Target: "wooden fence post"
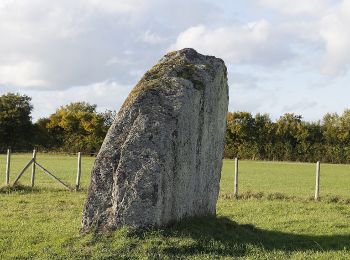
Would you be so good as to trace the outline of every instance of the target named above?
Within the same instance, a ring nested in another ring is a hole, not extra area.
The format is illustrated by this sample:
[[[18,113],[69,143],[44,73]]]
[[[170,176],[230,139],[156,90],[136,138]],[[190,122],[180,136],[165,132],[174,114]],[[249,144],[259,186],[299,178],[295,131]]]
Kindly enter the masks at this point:
[[[7,186],[9,186],[10,180],[10,166],[11,154],[11,150],[9,149],[8,148],[7,153],[6,169],[6,181],[5,181]]]
[[[77,169],[76,186],[76,191],[78,191],[80,187],[80,183],[81,171],[81,154],[82,153],[78,152],[78,156]]]
[[[16,178],[13,184],[13,186],[17,184],[18,181],[24,173],[29,167],[33,162],[33,157],[26,165],[19,174]]]
[[[317,161],[316,166],[316,179],[315,194],[315,199],[316,201],[319,200],[320,186],[320,161]]]
[[[235,158],[235,165],[234,180],[234,195],[237,199],[238,197],[238,158]]]
[[[33,161],[32,168],[31,183],[31,187],[34,187],[35,179],[36,163],[35,164],[36,160],[36,151],[34,148],[33,153],[32,159]]]

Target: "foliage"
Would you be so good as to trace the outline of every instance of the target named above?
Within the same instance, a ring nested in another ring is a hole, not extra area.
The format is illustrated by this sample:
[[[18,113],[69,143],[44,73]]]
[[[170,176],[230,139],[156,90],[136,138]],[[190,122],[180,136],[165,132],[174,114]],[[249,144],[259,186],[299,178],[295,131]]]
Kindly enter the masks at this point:
[[[25,95],[16,94],[12,93],[8,93],[0,96],[0,152],[10,147],[14,149],[26,149],[32,146],[29,141],[32,133],[31,112],[33,108],[30,102],[31,98]]]
[[[258,114],[254,116],[247,112],[228,112],[227,117],[227,126],[225,136],[226,142],[224,152],[225,158],[231,158],[238,157],[242,159],[264,160],[297,161],[311,162],[318,161],[337,163],[350,163],[350,110],[345,110],[342,115],[328,113],[324,116],[322,121],[314,122],[307,122],[302,120],[302,116],[289,113],[282,115],[279,119],[272,121],[268,114]],[[0,97],[0,151],[5,151],[9,146],[14,150],[29,150],[36,147],[49,151],[57,151],[95,153],[99,150],[104,138],[116,115],[116,111],[107,110],[103,113],[97,112],[96,106],[85,102],[77,102],[62,106],[47,118],[40,118],[34,125],[31,121],[31,112],[33,108],[30,96],[8,93]]]
[[[96,113],[96,106],[85,102],[75,102],[61,107],[54,113],[47,118],[39,119],[36,125],[38,129],[40,129],[41,135],[45,141],[44,143],[42,139],[39,143],[43,145],[44,148],[49,149],[61,149],[65,151],[77,152],[77,151],[93,153],[98,151],[102,143],[108,129],[111,123],[111,116],[113,116],[113,112],[107,111],[104,113]]]
[[[98,151],[103,141],[108,129],[111,125],[116,114],[116,111],[108,110],[102,113],[96,111],[96,106],[85,102],[77,102],[62,106],[54,113],[46,118],[40,118],[34,125],[31,120],[31,114],[33,107],[31,103],[31,98],[25,95],[10,93],[0,96],[0,152],[5,151],[8,147],[15,151],[27,151],[39,146],[42,150],[62,150],[68,152],[75,152],[79,151],[89,153],[94,153]]]
[[[303,121],[301,116],[290,113],[285,114],[273,123],[267,114],[262,115],[258,114],[253,117],[250,113],[244,112],[229,112],[227,116],[227,121],[225,155],[226,158],[232,158],[237,157],[245,159],[275,160],[304,161],[308,162],[320,160],[320,161],[336,163],[350,163],[350,110],[345,110],[342,115],[334,114],[326,114],[321,122],[307,122]]]

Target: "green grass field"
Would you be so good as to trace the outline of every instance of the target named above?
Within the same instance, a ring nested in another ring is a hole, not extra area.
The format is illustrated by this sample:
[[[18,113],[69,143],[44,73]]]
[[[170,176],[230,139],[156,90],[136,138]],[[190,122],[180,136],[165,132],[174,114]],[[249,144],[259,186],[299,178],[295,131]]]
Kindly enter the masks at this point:
[[[111,234],[101,235],[90,234],[83,236],[79,234],[81,215],[94,157],[82,157],[82,190],[78,192],[67,191],[37,168],[36,189],[24,187],[15,191],[3,188],[0,194],[0,259],[83,259],[87,258],[106,259],[217,259],[245,258],[250,259],[306,259],[350,259],[350,166],[321,164],[321,201],[317,202],[312,201],[315,183],[315,164],[240,161],[239,190],[241,196],[240,200],[233,199],[233,161],[225,160],[222,175],[220,196],[217,208],[218,218],[186,219],[179,223],[170,225],[166,228],[146,230],[133,230],[125,228]],[[37,161],[67,183],[74,187],[76,170],[76,157],[38,154]],[[13,154],[11,164],[11,178],[12,182],[31,156]],[[0,155],[0,182],[5,183],[5,155]],[[29,185],[30,181],[30,169],[21,180],[21,185]]]

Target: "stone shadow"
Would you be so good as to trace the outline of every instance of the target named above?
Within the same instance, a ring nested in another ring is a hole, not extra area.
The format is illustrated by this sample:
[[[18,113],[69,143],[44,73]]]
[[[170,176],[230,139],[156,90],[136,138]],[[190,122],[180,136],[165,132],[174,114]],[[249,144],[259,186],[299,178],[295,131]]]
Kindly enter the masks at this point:
[[[238,257],[246,255],[252,247],[257,247],[265,251],[274,251],[278,250],[287,253],[291,253],[295,251],[336,251],[350,248],[350,234],[321,236],[313,235],[304,235],[259,229],[252,225],[245,225],[239,224],[225,217],[206,217],[200,218],[187,219],[170,225],[166,228],[157,230],[165,237],[189,237],[193,239],[195,243],[169,246],[163,249],[167,255],[172,255],[175,257],[185,257],[200,253],[215,255],[223,257]],[[138,231],[137,234],[142,236],[144,231]]]

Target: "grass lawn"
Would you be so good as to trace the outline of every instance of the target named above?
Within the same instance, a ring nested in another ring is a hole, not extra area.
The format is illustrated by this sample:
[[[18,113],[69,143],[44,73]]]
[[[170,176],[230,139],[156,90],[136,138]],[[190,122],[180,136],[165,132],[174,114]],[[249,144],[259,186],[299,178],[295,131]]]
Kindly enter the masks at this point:
[[[239,190],[242,197],[238,200],[232,198],[233,182],[233,161],[224,160],[220,196],[217,208],[218,218],[186,219],[179,223],[170,225],[166,228],[137,231],[125,228],[111,234],[100,236],[92,234],[81,236],[79,232],[82,210],[94,158],[82,157],[82,190],[78,192],[67,191],[37,168],[36,189],[25,188],[15,191],[2,190],[0,194],[0,259],[30,259],[82,259],[86,258],[109,259],[131,259],[138,258],[163,259],[186,258],[200,259],[231,258],[266,259],[304,258],[325,259],[350,259],[350,166],[321,164],[321,202],[310,201],[314,191],[315,164],[240,161]],[[71,156],[45,155],[38,153],[37,161],[67,183],[74,187],[76,170],[76,158]],[[13,155],[11,163],[11,181],[30,159],[30,155]],[[5,155],[0,155],[0,183],[5,181]],[[23,185],[30,184],[30,170],[20,179]]]

